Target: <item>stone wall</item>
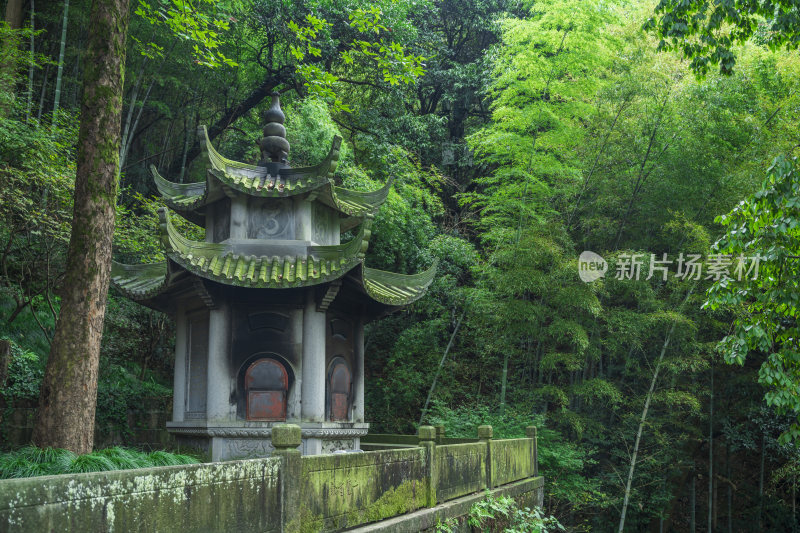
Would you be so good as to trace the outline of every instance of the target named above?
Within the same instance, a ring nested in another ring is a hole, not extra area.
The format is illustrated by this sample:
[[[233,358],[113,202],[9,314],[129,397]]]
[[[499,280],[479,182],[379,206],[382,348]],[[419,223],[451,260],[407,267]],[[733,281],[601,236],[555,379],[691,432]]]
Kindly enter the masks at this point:
[[[307,456],[302,458],[301,508],[303,512],[303,530],[314,531],[332,531],[355,526],[413,511],[426,505],[427,466],[424,448],[379,451],[366,453]]]
[[[435,427],[421,426],[415,447],[370,452],[301,456],[301,427],[287,424],[273,427],[272,438],[274,457],[207,464],[33,478],[0,481],[0,533],[121,532],[299,532],[338,531],[380,522],[374,531],[417,531],[430,528],[440,519],[465,515],[486,489],[512,495],[528,505],[543,503],[542,478],[537,477],[537,453],[535,428],[526,439],[493,440],[491,426],[480,426],[478,442],[437,445]]]
[[[534,448],[532,439],[523,438],[521,439],[497,440],[492,443],[492,462],[493,482],[494,486],[502,485],[531,476],[534,471]]]
[[[487,470],[486,466],[487,452],[487,444],[482,442],[477,443],[437,446],[435,450],[438,479],[436,494],[439,502],[446,501],[487,488]]]
[[[147,532],[280,532],[281,503],[280,460],[269,458],[232,462],[18,479],[0,481],[0,532],[50,533],[69,532],[117,532],[124,533]]]

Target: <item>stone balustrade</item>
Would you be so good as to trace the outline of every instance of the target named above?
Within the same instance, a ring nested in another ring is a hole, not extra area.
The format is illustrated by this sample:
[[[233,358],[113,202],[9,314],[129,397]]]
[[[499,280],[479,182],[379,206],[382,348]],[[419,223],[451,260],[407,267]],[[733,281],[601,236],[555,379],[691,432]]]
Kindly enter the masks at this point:
[[[405,437],[399,448],[366,452],[301,456],[301,427],[284,423],[273,428],[272,441],[276,451],[268,458],[184,466],[44,477],[0,481],[0,532],[95,532],[164,532],[337,531],[361,526],[365,531],[385,523],[384,531],[420,531],[434,526],[436,522],[463,513],[489,489],[512,495],[528,505],[541,505],[543,480],[538,476],[536,430],[530,427],[526,439],[494,440],[491,426],[480,426],[477,440],[447,444],[443,429],[422,425],[413,441]]]

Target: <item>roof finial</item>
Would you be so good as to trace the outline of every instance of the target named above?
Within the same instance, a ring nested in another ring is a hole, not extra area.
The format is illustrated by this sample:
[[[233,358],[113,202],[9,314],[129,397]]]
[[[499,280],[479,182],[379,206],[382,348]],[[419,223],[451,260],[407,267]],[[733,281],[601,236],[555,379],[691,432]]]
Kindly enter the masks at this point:
[[[264,112],[263,117],[266,124],[263,130],[264,137],[258,143],[261,149],[261,160],[258,165],[265,166],[270,160],[273,162],[287,164],[288,153],[290,149],[290,145],[286,138],[286,129],[283,124],[285,121],[285,115],[281,109],[280,104],[280,93],[275,91],[271,93],[272,101],[270,108]]]

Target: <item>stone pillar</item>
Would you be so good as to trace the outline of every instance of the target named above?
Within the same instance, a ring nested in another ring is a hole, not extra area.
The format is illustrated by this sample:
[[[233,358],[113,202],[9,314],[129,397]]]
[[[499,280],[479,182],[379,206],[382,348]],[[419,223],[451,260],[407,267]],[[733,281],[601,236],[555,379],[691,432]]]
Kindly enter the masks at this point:
[[[365,381],[365,364],[364,341],[364,327],[363,320],[359,320],[355,328],[354,351],[354,376],[353,399],[353,422],[365,422],[365,403],[364,399]]]
[[[188,341],[187,337],[188,333],[186,311],[184,306],[179,306],[176,315],[176,336],[175,355],[174,372],[173,403],[172,422],[182,422],[185,417],[186,383],[187,377],[186,373],[187,367],[186,362]]]
[[[215,218],[215,206],[212,202],[212,204],[206,206],[205,223],[205,242],[212,243],[214,238]]]
[[[532,451],[533,477],[538,476],[538,437],[537,428],[534,426],[527,426],[526,429],[526,434],[527,438],[533,439],[532,447]]]
[[[303,344],[301,397],[302,417],[303,422],[323,422],[325,418],[325,395],[326,391],[325,374],[325,355],[326,313],[317,311],[313,288],[307,290],[303,319]],[[306,442],[305,453],[311,455],[320,454],[322,449],[322,440],[317,438],[308,438]]]
[[[282,459],[280,480],[282,485],[281,531],[288,532],[299,532],[301,528],[301,511],[302,507],[301,498],[302,458],[300,452],[297,448],[301,445],[301,429],[298,425],[290,424],[281,424],[273,427],[271,435],[272,444],[275,449],[272,455]]]
[[[313,241],[312,228],[312,202],[306,200],[299,197],[294,197],[295,225],[295,237],[297,240],[308,241]]]
[[[242,194],[237,194],[231,201],[230,232],[230,239],[247,239],[247,197]]]
[[[478,427],[478,437],[481,442],[485,442],[487,446],[486,466],[487,472],[487,489],[494,489],[494,474],[492,464],[493,457],[492,456],[492,445],[493,429],[491,425],[482,425]]]
[[[206,416],[208,422],[227,420],[230,414],[231,378],[229,366],[230,332],[230,309],[226,301],[217,309],[211,310],[209,316],[209,343],[208,350]]]
[[[438,486],[438,475],[435,456],[436,450],[436,429],[431,426],[419,426],[418,431],[419,445],[426,449],[426,459],[428,474],[425,502],[427,507],[435,507],[437,503],[436,487]]]

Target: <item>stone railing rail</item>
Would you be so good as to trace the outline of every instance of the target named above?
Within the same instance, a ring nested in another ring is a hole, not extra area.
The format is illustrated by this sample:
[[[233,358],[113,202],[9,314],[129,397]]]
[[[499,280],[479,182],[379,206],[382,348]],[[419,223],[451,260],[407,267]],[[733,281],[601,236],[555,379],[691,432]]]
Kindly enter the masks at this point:
[[[334,531],[358,526],[429,508],[437,508],[438,504],[504,485],[517,494],[539,491],[537,499],[541,498],[541,480],[538,476],[536,430],[532,426],[524,439],[493,440],[491,426],[480,426],[478,441],[438,445],[436,441],[445,442],[442,432],[431,426],[421,426],[414,442],[407,438],[408,447],[367,452],[308,456],[300,455],[301,431],[298,425],[281,425],[273,428],[272,441],[276,452],[269,458],[183,466],[20,479],[0,481],[0,532],[80,531],[163,532],[269,531],[273,532]],[[412,531],[407,527],[391,531]]]

